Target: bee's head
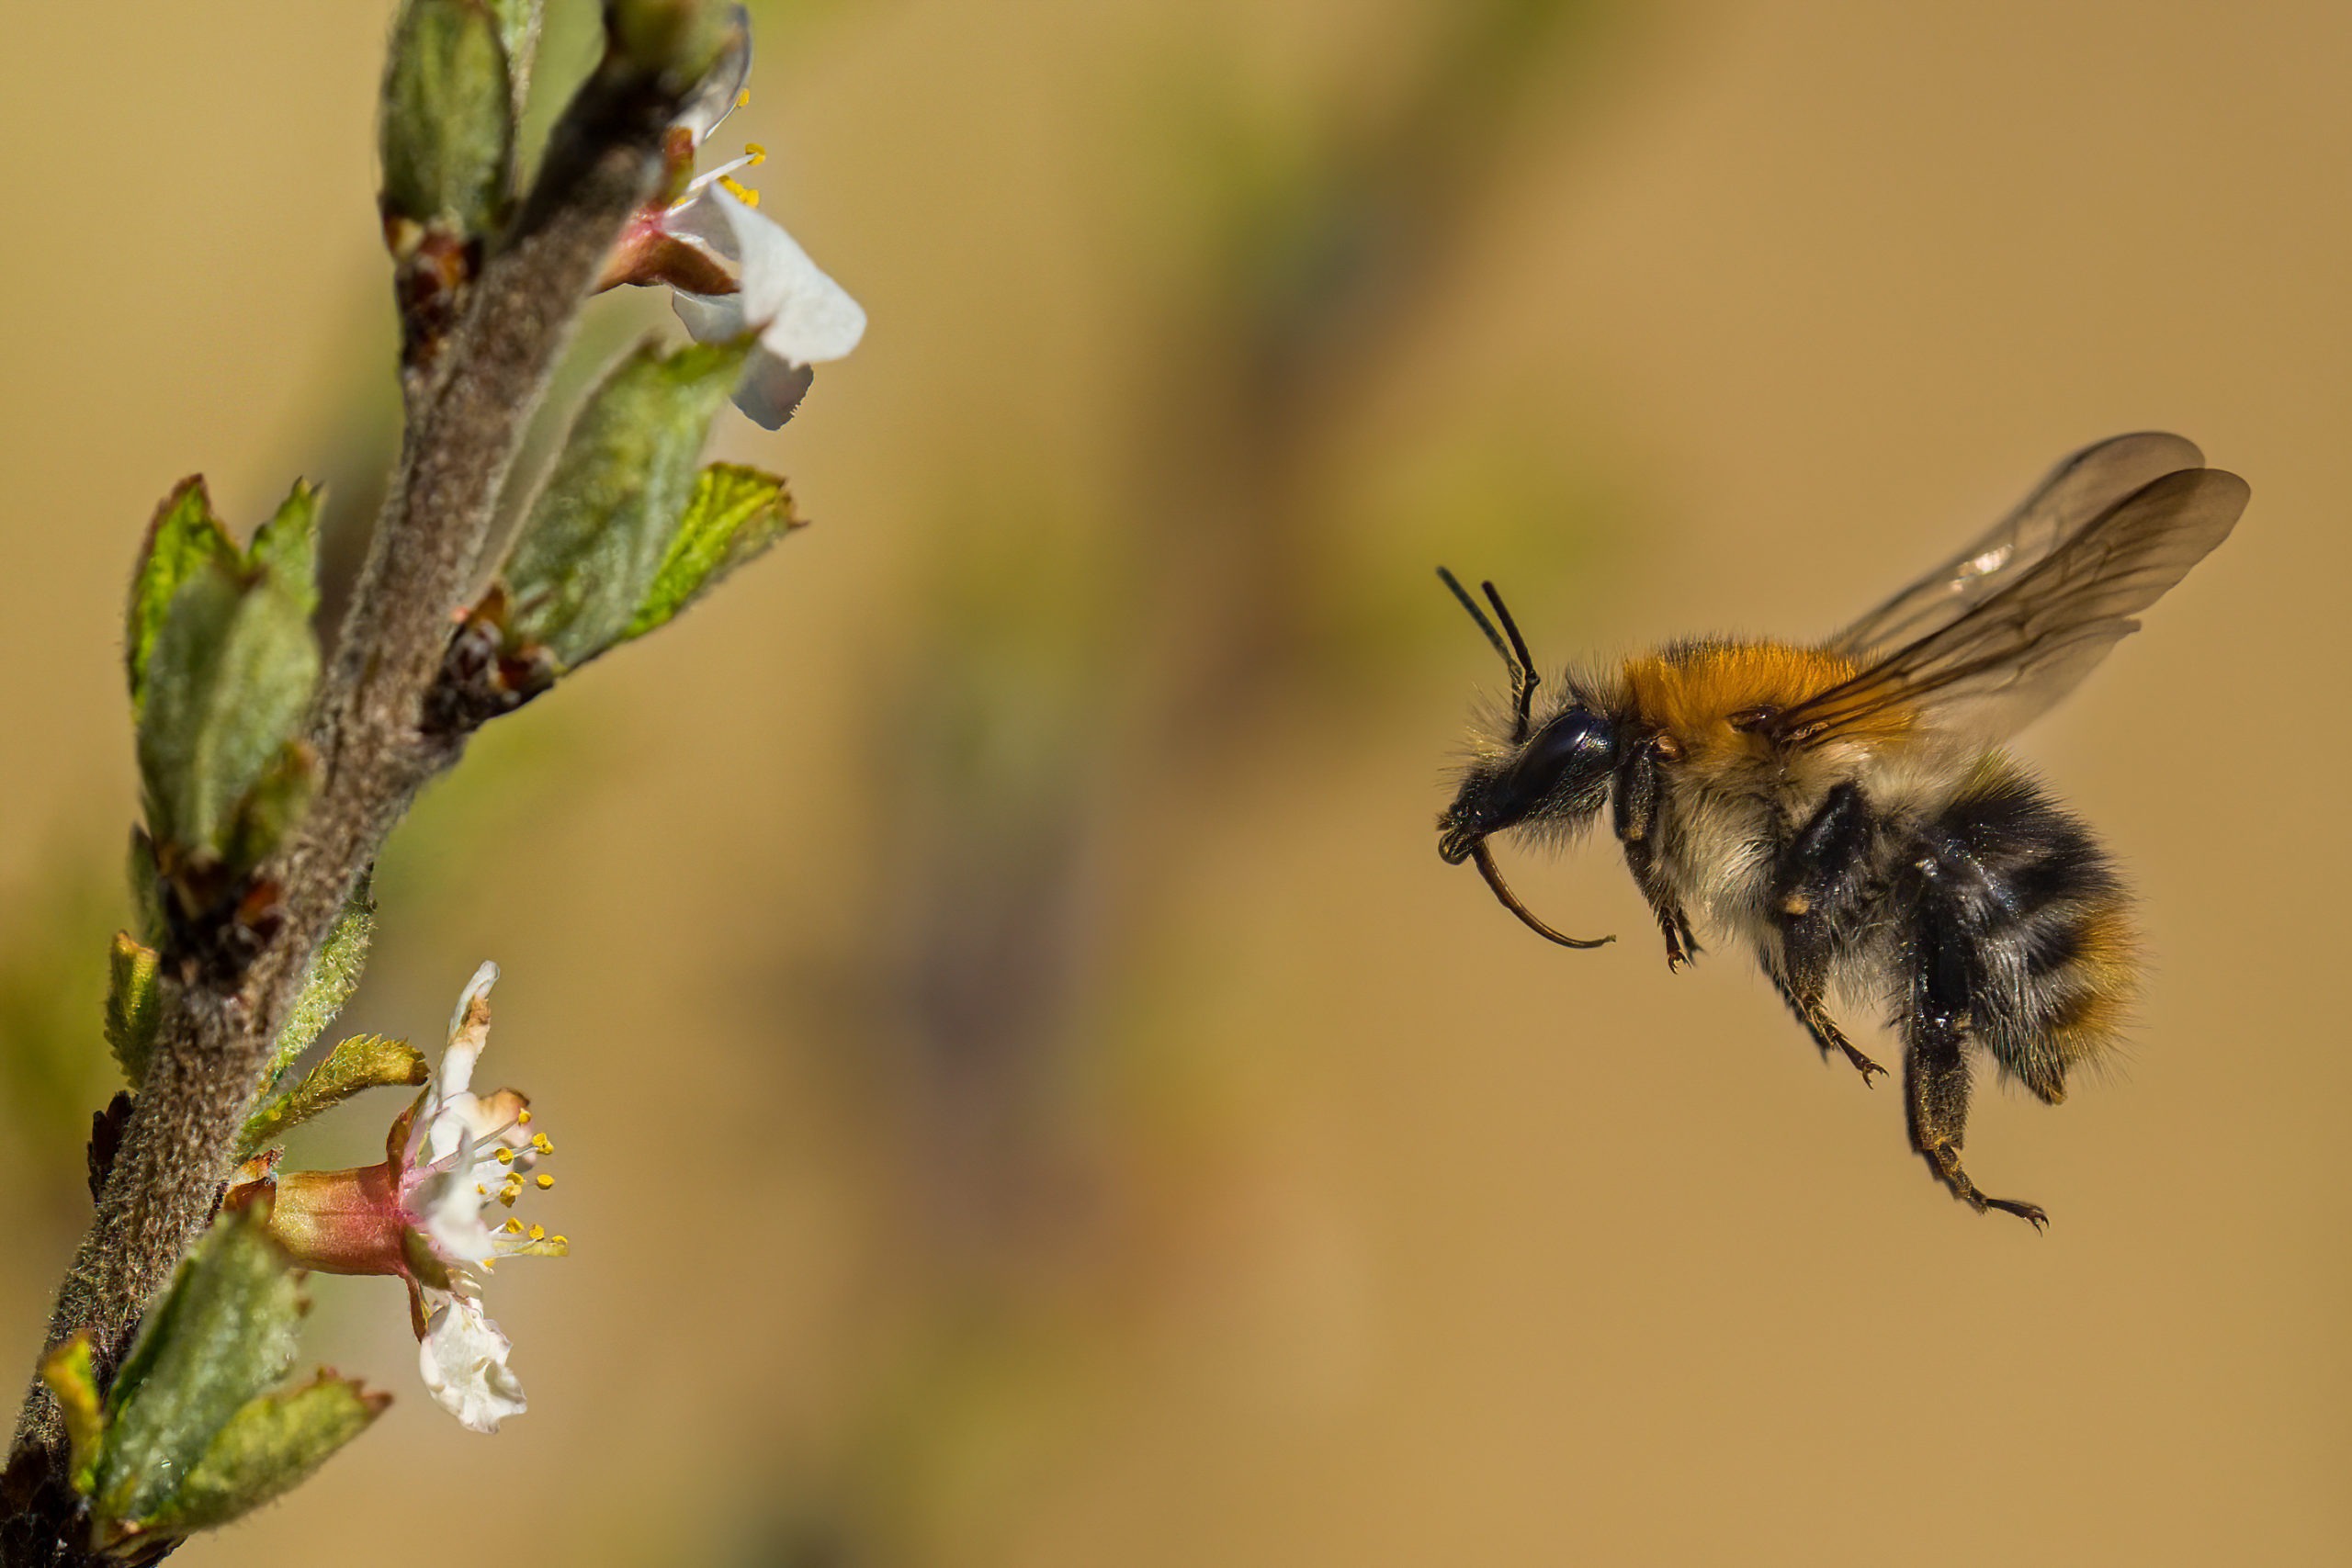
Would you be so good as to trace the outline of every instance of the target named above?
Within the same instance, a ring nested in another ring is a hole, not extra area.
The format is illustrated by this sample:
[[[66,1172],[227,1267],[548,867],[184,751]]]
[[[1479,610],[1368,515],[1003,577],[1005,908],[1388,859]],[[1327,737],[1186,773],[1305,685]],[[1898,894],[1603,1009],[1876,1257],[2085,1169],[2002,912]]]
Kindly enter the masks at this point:
[[[1512,682],[1513,711],[1505,746],[1470,764],[1453,804],[1439,819],[1441,856],[1451,865],[1471,860],[1504,906],[1540,934],[1564,946],[1596,947],[1614,939],[1584,940],[1565,936],[1530,912],[1505,885],[1487,841],[1492,834],[1523,824],[1539,823],[1554,829],[1573,829],[1589,820],[1604,803],[1617,756],[1617,737],[1608,717],[1577,702],[1532,730],[1532,699],[1539,680],[1523,637],[1491,581],[1481,586],[1503,629],[1499,631],[1450,572],[1441,567],[1438,574],[1504,660]]]
[[[1453,803],[1440,818],[1440,853],[1448,863],[1462,863],[1490,835],[1536,819],[1556,828],[1574,828],[1590,819],[1606,801],[1609,780],[1618,760],[1614,728],[1605,716],[1577,705],[1566,709],[1526,738],[1510,754],[1476,761],[1465,773]]]

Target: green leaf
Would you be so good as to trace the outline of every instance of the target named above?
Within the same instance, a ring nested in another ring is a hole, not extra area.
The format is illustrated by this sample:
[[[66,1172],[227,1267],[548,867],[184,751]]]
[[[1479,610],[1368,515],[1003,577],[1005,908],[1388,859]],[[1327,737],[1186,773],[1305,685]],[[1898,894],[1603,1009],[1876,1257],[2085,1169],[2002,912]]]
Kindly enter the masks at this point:
[[[293,1359],[302,1303],[295,1272],[281,1247],[266,1235],[268,1202],[265,1200],[222,1216],[182,1264],[164,1296],[153,1304],[107,1401],[107,1432],[92,1491],[101,1526],[145,1527],[160,1516],[209,1450],[216,1438],[244,1407],[281,1378]]]
[[[381,101],[379,148],[383,169],[381,209],[389,226],[395,219],[440,229],[469,240],[492,232],[503,217],[511,186],[515,110],[500,18],[483,0],[406,0],[394,26]]]
[[[151,944],[161,942],[164,929],[160,886],[161,874],[153,842],[143,828],[134,826],[131,829],[127,874],[138,931],[142,939]]]
[[[227,863],[242,868],[258,865],[285,838],[308,806],[317,785],[317,754],[307,743],[297,740],[285,743],[237,806],[222,851]]]
[[[318,520],[322,491],[300,479],[276,513],[257,529],[246,556],[247,562],[266,571],[302,606],[305,615],[316,614],[320,598],[317,564]]]
[[[133,580],[128,610],[125,644],[130,690],[135,716],[144,704],[147,666],[167,611],[182,586],[198,570],[209,564],[232,568],[240,559],[239,552],[220,521],[213,513],[201,476],[184,479],[163,503],[151,522]]]
[[[303,716],[318,673],[319,655],[305,607],[268,570],[244,573],[206,561],[182,584],[171,604],[147,664],[146,699],[138,728],[138,750],[152,834],[183,852],[224,855],[247,798],[276,763]]]
[[[669,549],[643,602],[618,640],[628,641],[662,626],[728,575],[805,523],[795,514],[785,480],[754,468],[718,463],[703,469]]]
[[[676,83],[691,83],[707,74],[733,35],[735,6],[728,0],[605,0],[606,30],[614,54],[638,69],[664,76]]]
[[[543,0],[488,0],[497,24],[499,39],[506,59],[511,82],[513,112],[518,125],[526,110],[541,28]]]
[[[360,981],[372,939],[375,911],[370,879],[363,877],[337,917],[305,975],[302,986],[275,1043],[271,1063],[262,1080],[264,1095],[275,1090],[297,1058],[320,1037],[341,1010]]]
[[[235,1156],[242,1161],[277,1141],[287,1130],[367,1089],[378,1087],[417,1087],[429,1081],[432,1070],[424,1055],[404,1042],[376,1035],[355,1035],[337,1043],[327,1056],[295,1086],[261,1105],[246,1120],[238,1141]]]
[[[627,632],[658,578],[695,486],[695,463],[714,416],[737,385],[749,344],[689,345],[665,356],[650,343],[631,353],[603,382],[574,423],[555,468],[520,531],[503,574],[514,608],[510,632],[522,646],[543,646],[564,666],[576,666],[609,648]]]
[[[40,1363],[40,1375],[61,1406],[70,1445],[72,1485],[85,1495],[91,1488],[100,1455],[106,1424],[88,1330],[81,1330],[49,1353]]]
[[[126,933],[117,933],[109,953],[109,988],[105,1010],[104,1032],[110,1048],[130,1086],[142,1085],[151,1062],[160,1018],[159,953],[137,942]]]
[[[179,1535],[224,1524],[286,1493],[313,1473],[331,1455],[363,1431],[390,1404],[390,1394],[367,1391],[356,1382],[322,1371],[314,1381],[295,1389],[261,1395],[245,1404],[215,1436],[175,1494],[144,1523],[157,1532]]]

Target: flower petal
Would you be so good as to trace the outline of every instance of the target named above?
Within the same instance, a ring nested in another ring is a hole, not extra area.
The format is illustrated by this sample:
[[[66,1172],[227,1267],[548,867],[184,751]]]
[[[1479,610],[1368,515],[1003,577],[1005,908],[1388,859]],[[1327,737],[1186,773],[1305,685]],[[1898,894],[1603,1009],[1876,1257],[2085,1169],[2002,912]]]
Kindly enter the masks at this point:
[[[688,131],[698,148],[739,104],[752,68],[751,31],[747,8],[737,5],[731,15],[732,35],[716,62],[686,101],[673,123]]]
[[[470,1431],[494,1433],[503,1418],[526,1412],[526,1404],[522,1387],[507,1363],[512,1343],[473,1299],[454,1293],[428,1291],[425,1297],[432,1303],[419,1353],[421,1377],[435,1400]]]
[[[485,961],[476,971],[460,998],[453,1015],[448,1043],[431,1089],[432,1099],[423,1116],[426,1158],[436,1162],[456,1151],[465,1127],[465,1119],[447,1114],[452,1107],[469,1100],[471,1077],[479,1056],[485,1046],[490,1021],[488,994],[501,976],[496,963]]]
[[[735,326],[726,336],[739,335],[746,323],[759,331],[762,350],[792,365],[809,365],[844,357],[858,344],[865,327],[865,313],[851,296],[820,268],[785,230],[716,184],[698,192],[673,220],[673,230],[707,234],[706,214],[722,218],[733,243],[719,248],[740,264],[740,290],[735,296],[678,296],[678,311],[691,333],[703,341],[715,341],[721,326]],[[700,326],[687,309],[689,301],[711,309]],[[732,299],[731,312],[721,305]]]
[[[765,430],[776,430],[790,418],[813,382],[814,370],[807,365],[797,365],[763,353],[754,355],[732,399],[741,412]]]
[[[438,1258],[447,1265],[474,1264],[495,1255],[495,1248],[489,1229],[480,1216],[489,1199],[476,1188],[482,1185],[468,1163],[461,1160],[458,1168],[430,1177],[409,1202],[409,1212]]]

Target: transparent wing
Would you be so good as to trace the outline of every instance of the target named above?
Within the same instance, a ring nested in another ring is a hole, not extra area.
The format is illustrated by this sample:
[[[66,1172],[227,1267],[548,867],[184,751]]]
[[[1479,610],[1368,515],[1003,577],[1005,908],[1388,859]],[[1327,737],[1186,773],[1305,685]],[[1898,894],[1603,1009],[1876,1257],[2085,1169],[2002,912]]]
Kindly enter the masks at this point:
[[[1855,659],[1910,643],[1955,620],[2018,580],[2087,524],[2121,500],[2168,473],[2204,467],[2199,447],[2179,435],[2151,432],[2117,436],[2085,448],[2060,463],[2034,491],[1981,538],[1835,637],[1827,647]]]
[[[2079,682],[2119,640],[2139,627],[2133,616],[2165,593],[2231,532],[2249,498],[2247,484],[2233,473],[2199,468],[2165,474],[2121,498],[1972,605],[1956,618],[1902,647],[1842,684],[1768,719],[1762,726],[1787,745],[1816,746],[1843,734],[1917,720],[1977,743],[1993,744],[2019,730]]]

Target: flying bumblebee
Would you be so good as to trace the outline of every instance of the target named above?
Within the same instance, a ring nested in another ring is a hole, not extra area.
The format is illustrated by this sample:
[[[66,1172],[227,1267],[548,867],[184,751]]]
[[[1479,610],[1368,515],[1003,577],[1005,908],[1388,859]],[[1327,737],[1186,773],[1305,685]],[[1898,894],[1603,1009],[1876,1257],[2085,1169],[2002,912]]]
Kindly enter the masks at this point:
[[[1962,1168],[1972,1043],[2048,1103],[2063,1100],[2068,1071],[2111,1050],[2137,969],[2127,893],[2100,843],[1998,748],[2086,676],[2152,604],[2230,534],[2249,490],[2178,435],[2146,433],[2100,442],[2066,459],[2015,512],[1942,566],[1822,644],[1697,639],[1626,660],[1611,673],[1571,675],[1541,714],[1533,706],[1539,680],[1525,642],[1492,583],[1483,585],[1492,621],[1448,571],[1439,573],[1506,662],[1510,709],[1480,739],[1439,826],[1442,859],[1475,863],[1504,907],[1553,942],[1585,949],[1613,940],[1565,937],[1525,908],[1500,877],[1488,840],[1508,829],[1554,840],[1573,837],[1608,808],[1632,874],[1655,913],[1671,970],[1698,955],[1693,921],[1752,945],[1767,976],[1825,1056],[1839,1054],[1869,1081],[1885,1071],[1849,1040],[1824,1005],[1828,992],[1883,1003],[1903,1040],[1911,1145],[1960,1201],[2047,1224],[2040,1206],[1984,1194]]]

